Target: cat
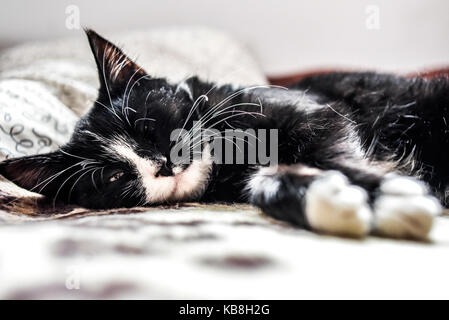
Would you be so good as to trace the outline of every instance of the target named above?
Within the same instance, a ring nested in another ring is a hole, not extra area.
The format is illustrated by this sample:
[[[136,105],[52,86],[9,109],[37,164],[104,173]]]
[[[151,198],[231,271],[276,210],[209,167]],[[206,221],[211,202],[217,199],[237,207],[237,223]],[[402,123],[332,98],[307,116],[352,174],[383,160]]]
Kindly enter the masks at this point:
[[[267,215],[305,229],[342,236],[361,237],[372,234],[395,238],[427,239],[435,218],[448,203],[446,198],[449,172],[449,137],[446,121],[449,105],[449,80],[442,78],[433,80],[411,79],[393,75],[373,73],[333,73],[308,77],[288,88],[265,86],[239,88],[229,85],[217,85],[192,77],[178,83],[151,76],[129,58],[116,46],[92,30],[86,29],[86,34],[96,62],[100,84],[98,98],[88,113],[79,120],[69,142],[55,152],[5,160],[0,165],[0,173],[23,188],[40,193],[59,202],[99,209],[196,201],[204,202],[249,203],[258,207]],[[221,132],[238,129],[276,130],[276,144],[277,164],[214,163],[210,143],[202,141],[195,157],[183,163],[174,160],[171,151],[180,140],[172,139],[174,130],[182,128],[190,134],[198,121]]]

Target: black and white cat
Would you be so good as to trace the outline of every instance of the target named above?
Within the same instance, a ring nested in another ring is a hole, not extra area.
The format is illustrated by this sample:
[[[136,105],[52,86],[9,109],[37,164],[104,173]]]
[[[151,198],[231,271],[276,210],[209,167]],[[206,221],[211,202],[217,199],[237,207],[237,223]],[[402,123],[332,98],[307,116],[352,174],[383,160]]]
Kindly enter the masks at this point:
[[[194,77],[177,84],[150,76],[112,44],[91,30],[86,31],[99,71],[100,86],[98,99],[89,112],[78,122],[70,142],[52,153],[6,160],[0,164],[0,173],[23,188],[38,192],[55,200],[91,208],[112,208],[188,201],[217,202],[248,202],[259,207],[268,215],[304,228],[327,233],[359,237],[372,233],[390,237],[424,239],[431,229],[434,218],[443,209],[433,193],[447,206],[446,193],[449,180],[449,135],[445,117],[449,114],[449,79],[424,80],[372,73],[336,73],[310,77],[286,89],[270,87],[235,88],[231,86],[217,86]],[[192,129],[194,122],[200,120],[205,124],[209,119],[221,133],[228,129],[277,129],[278,165],[264,166],[253,164],[217,164],[212,161],[210,145],[205,142],[200,155],[185,165],[171,160],[170,152],[175,142],[171,140],[171,133],[178,128]]]

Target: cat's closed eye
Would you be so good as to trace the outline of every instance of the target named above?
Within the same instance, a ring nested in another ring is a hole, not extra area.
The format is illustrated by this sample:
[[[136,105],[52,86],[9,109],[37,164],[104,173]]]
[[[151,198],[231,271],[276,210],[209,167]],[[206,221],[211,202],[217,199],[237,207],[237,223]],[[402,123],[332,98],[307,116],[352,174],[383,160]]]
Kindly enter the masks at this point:
[[[151,133],[155,126],[154,124],[155,120],[151,118],[140,118],[135,121],[135,128],[138,133],[145,136]]]
[[[124,175],[124,172],[122,171],[116,171],[114,172],[108,177],[107,182],[110,183],[117,181]]]

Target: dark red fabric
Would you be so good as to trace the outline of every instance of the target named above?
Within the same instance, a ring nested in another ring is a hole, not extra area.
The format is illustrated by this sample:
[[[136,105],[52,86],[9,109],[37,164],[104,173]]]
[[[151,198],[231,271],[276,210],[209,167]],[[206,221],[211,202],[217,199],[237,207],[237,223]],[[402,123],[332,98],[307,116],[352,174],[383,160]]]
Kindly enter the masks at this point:
[[[315,70],[311,70],[302,72],[288,74],[280,76],[267,76],[270,84],[282,86],[287,86],[291,84],[299,81],[306,77],[314,75],[323,74],[334,72],[354,71],[356,70],[342,69],[319,69]],[[428,79],[438,77],[449,77],[449,67],[445,67],[447,68],[431,69],[416,73],[411,73],[405,75],[408,77],[420,77]]]

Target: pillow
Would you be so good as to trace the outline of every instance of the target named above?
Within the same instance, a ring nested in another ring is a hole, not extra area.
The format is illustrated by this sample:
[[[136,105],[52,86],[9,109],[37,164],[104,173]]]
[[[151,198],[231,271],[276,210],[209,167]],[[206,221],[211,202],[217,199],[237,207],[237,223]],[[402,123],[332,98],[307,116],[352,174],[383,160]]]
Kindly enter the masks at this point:
[[[79,37],[74,39],[66,39],[44,43],[29,43],[4,51],[0,56],[0,159],[52,151],[68,141],[78,118],[87,111],[96,98],[98,83],[96,67],[86,38],[80,33]],[[137,61],[150,75],[166,77],[171,81],[180,81],[192,75],[199,75],[202,79],[222,83],[241,85],[266,84],[266,80],[261,70],[246,48],[222,32],[196,27],[187,28],[183,27],[131,32],[113,35],[105,34],[104,36],[114,42],[123,45],[125,51],[132,58],[138,55]]]

